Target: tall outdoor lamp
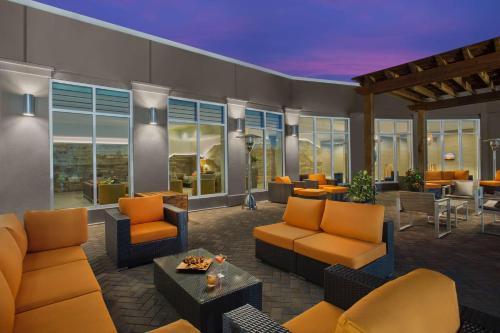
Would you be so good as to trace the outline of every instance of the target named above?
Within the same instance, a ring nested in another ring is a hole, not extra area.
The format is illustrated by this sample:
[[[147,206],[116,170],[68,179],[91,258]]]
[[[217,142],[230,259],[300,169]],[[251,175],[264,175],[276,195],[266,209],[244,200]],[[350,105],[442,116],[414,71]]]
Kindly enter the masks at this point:
[[[492,139],[488,140],[493,154],[493,170],[492,168],[493,175],[493,179],[495,179],[496,170],[497,166],[497,150],[499,150],[500,148],[500,138],[496,138],[498,139]]]
[[[246,195],[241,208],[252,210],[256,210],[257,208],[256,201],[254,197],[251,192],[252,186],[252,170],[251,153],[255,147],[255,143],[256,139],[261,138],[260,136],[252,134],[247,134],[238,137],[243,139],[244,137],[247,151],[247,159],[248,163],[247,166],[248,170],[247,177],[247,195]]]

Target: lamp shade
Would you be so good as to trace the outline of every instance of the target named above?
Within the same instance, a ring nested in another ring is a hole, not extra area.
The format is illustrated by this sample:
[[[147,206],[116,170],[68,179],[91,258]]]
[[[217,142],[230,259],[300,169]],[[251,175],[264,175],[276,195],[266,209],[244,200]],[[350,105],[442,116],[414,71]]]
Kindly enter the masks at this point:
[[[28,116],[33,117],[35,114],[35,99],[33,95],[31,94],[24,94],[23,97],[23,113],[21,113],[25,116]]]

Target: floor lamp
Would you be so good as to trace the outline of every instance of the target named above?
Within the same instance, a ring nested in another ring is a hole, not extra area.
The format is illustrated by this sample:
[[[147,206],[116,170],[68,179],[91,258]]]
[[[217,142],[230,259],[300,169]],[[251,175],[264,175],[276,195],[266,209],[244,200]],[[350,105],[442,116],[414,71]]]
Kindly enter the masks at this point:
[[[257,208],[256,201],[251,191],[252,187],[252,170],[251,165],[252,167],[251,153],[255,147],[255,143],[256,139],[261,138],[260,136],[252,134],[247,134],[239,137],[244,138],[247,152],[247,166],[248,170],[247,175],[247,193],[243,202],[242,207],[243,209],[256,210]]]

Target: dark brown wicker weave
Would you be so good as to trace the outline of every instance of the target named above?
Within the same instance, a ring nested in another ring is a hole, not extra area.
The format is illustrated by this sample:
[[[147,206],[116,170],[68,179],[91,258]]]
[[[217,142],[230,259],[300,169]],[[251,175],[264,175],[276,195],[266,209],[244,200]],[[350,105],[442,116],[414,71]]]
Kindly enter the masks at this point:
[[[188,215],[187,211],[164,203],[164,212],[165,220],[173,225],[177,226],[177,237],[169,238],[136,244],[131,244],[130,235],[130,220],[128,216],[122,215],[117,208],[105,210],[105,232],[106,250],[109,257],[116,263],[117,267],[132,267],[150,262],[155,258],[179,252],[186,251],[188,246]]]
[[[269,201],[277,203],[281,203],[286,204],[289,197],[294,195],[294,188],[306,188],[305,182],[301,181],[293,181],[292,184],[279,183],[275,182],[268,182],[268,189]]]

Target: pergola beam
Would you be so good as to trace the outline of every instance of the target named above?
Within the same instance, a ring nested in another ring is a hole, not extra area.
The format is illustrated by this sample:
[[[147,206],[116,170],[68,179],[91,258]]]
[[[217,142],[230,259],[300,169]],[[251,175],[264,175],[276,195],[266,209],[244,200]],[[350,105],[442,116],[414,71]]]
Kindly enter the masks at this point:
[[[445,100],[441,100],[433,102],[419,103],[409,106],[408,108],[413,111],[426,110],[432,110],[459,106],[466,105],[489,102],[497,100],[500,100],[500,91],[493,91],[495,92],[490,92],[474,95],[459,97],[454,98]]]
[[[481,71],[477,73],[477,74],[484,83],[490,90],[495,91],[495,87],[488,74],[486,71]],[[471,59],[475,57],[473,55],[469,48],[466,47],[462,49],[462,53],[463,53],[465,59]]]

